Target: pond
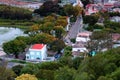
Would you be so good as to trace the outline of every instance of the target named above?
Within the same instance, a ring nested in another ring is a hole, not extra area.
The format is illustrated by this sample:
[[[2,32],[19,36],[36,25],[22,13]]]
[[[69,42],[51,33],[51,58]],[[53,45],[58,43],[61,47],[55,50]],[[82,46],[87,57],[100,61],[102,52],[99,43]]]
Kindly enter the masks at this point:
[[[24,31],[20,29],[16,28],[12,28],[4,27],[0,27],[0,46],[5,42],[12,40],[19,36],[26,36],[28,35],[24,34]]]

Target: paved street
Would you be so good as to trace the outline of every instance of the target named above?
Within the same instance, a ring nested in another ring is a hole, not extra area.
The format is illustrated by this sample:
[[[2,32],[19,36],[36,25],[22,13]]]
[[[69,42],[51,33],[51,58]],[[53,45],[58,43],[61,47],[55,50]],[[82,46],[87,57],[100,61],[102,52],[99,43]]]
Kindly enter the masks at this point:
[[[78,17],[74,25],[73,25],[65,38],[65,41],[69,44],[67,45],[71,45],[71,43],[70,39],[76,38],[77,34],[82,31],[83,24],[82,17]]]
[[[75,23],[71,28],[68,34],[68,35],[70,39],[75,38],[76,38],[77,34],[78,34],[82,27],[82,18],[80,17],[78,17]]]

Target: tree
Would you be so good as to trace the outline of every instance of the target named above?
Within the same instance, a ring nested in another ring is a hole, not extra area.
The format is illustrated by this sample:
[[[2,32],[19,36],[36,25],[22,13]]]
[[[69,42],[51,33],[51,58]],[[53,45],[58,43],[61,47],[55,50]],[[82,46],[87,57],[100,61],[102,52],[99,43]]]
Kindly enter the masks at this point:
[[[74,11],[74,12],[73,16],[76,17],[81,15],[83,11],[83,8],[77,5],[73,7]]]
[[[71,56],[67,56],[66,58],[66,56],[62,56],[59,60],[59,64],[60,63],[65,66],[67,66],[71,68],[73,68],[73,61]]]
[[[38,68],[40,69],[49,70],[56,70],[63,66],[61,63],[55,62],[43,62],[45,63],[38,64]]]
[[[3,50],[8,54],[14,54],[16,59],[17,58],[18,58],[19,53],[25,52],[24,51],[26,47],[26,45],[24,41],[15,39],[15,40],[10,41],[3,44]]]
[[[30,36],[34,36],[41,31],[39,30],[40,26],[39,24],[35,24],[33,25],[26,31],[29,35]]]
[[[0,5],[0,18],[8,19],[21,20],[25,19],[30,20],[32,17],[32,12],[26,9],[16,7],[5,5]]]
[[[104,21],[105,28],[109,28],[115,30],[120,29],[120,23],[116,22],[108,21]]]
[[[32,41],[31,37],[27,36],[19,36],[15,38],[18,40],[20,40],[24,42],[28,45],[29,45],[33,42]]]
[[[56,26],[61,26],[66,27],[67,25],[67,19],[57,19],[55,23]]]
[[[81,64],[81,63],[83,59],[84,58],[77,57],[73,59],[73,68],[78,69],[80,64]]]
[[[3,61],[0,61],[0,80],[15,80],[13,79],[17,76],[16,75],[12,70],[7,68],[7,62]]]
[[[17,80],[39,80],[34,76],[36,75],[25,74],[23,74],[14,79]]]
[[[59,14],[60,10],[61,12],[62,7],[61,7],[57,4],[52,1],[48,1],[44,2],[44,3],[40,8],[35,10],[34,13],[37,13],[41,15],[42,16],[46,16],[52,14],[50,13],[55,13]]]
[[[120,16],[119,12],[110,12],[108,13],[110,17],[116,16]]]
[[[100,76],[97,80],[114,80],[112,78],[108,78],[104,76]]]
[[[42,32],[50,34],[51,30],[53,29],[54,25],[52,22],[45,22],[41,27],[40,25],[40,29]]]
[[[94,75],[90,75],[86,72],[84,72],[80,74],[77,73],[75,79],[76,80],[93,80],[92,77]]]
[[[71,46],[67,46],[64,48],[64,52],[63,56],[68,57],[68,56],[72,56],[72,47]]]
[[[35,74],[37,70],[38,71],[39,70],[37,65],[35,64],[30,63],[32,64],[27,64],[27,65],[23,67],[20,74],[28,74],[26,73],[31,74]]]
[[[68,4],[64,6],[64,10],[67,16],[72,16],[74,13],[74,9],[72,5],[70,4]]]
[[[56,26],[60,26],[67,27],[65,26],[69,23],[67,23],[67,19],[66,16],[61,16],[57,17],[57,19],[55,23]]]
[[[33,38],[33,43],[39,43],[50,44],[57,39],[53,36],[45,33],[40,33],[42,34],[38,34],[34,37]]]
[[[13,67],[12,68],[12,69],[16,74],[17,75],[19,76],[23,67],[22,65],[17,65]]]
[[[41,70],[37,71],[36,76],[38,79],[43,80],[54,80],[54,71],[52,70],[40,69]]]
[[[60,39],[61,39],[64,32],[65,32],[62,26],[56,26],[54,27],[55,35],[56,37]]]
[[[74,80],[73,78],[73,74],[74,75],[76,71],[75,70],[70,68],[66,66],[61,68],[55,72],[55,80]]]
[[[44,17],[43,21],[46,22],[54,22],[56,20],[54,16],[50,15],[45,17]],[[55,16],[56,16],[56,15],[55,14]]]
[[[94,25],[98,20],[98,16],[92,15],[87,15],[83,17],[83,21],[85,24]]]
[[[58,51],[58,53],[62,53],[60,51],[65,47],[65,43],[61,40],[56,40],[52,42],[51,45],[51,49],[54,51]],[[58,47],[58,45],[59,45],[59,46]]]
[[[86,29],[86,30],[93,31],[96,29],[103,30],[101,29],[105,29],[106,28],[102,25],[96,24],[94,25],[88,26]]]
[[[115,70],[117,71],[112,72],[110,76],[108,76],[114,80],[119,80],[120,78],[119,73],[120,75],[120,68],[119,68],[117,69]]]
[[[91,1],[89,0],[81,0],[85,8],[86,6],[86,5],[91,3]]]
[[[105,31],[94,31],[90,37],[90,41],[88,43],[86,47],[87,47],[89,51],[90,51],[94,50],[98,52],[106,48],[109,49],[113,48],[112,47],[112,37],[110,33]]]

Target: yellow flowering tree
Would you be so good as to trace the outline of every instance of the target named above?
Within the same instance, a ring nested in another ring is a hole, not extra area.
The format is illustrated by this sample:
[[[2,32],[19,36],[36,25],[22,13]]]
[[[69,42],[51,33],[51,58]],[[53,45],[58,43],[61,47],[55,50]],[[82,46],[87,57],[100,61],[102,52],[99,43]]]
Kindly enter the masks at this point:
[[[27,74],[23,74],[14,79],[17,80],[39,80],[34,76],[36,75]]]

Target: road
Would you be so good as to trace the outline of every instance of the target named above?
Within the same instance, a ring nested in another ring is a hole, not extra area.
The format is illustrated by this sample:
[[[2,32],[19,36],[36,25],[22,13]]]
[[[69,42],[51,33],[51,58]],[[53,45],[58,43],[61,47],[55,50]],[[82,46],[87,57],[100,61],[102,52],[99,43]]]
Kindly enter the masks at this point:
[[[80,32],[82,32],[83,28],[82,30],[83,25],[83,21],[81,16],[79,17],[78,17],[74,25],[72,25],[72,26],[65,38],[65,41],[69,44],[67,45],[71,45],[71,43],[70,39],[72,39],[76,38],[77,34]]]
[[[80,17],[78,17],[75,23],[71,28],[68,34],[70,39],[75,38],[76,38],[77,35],[80,31],[82,27],[82,18]]]

